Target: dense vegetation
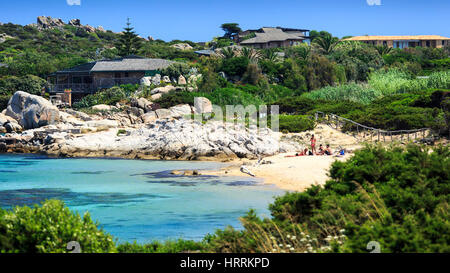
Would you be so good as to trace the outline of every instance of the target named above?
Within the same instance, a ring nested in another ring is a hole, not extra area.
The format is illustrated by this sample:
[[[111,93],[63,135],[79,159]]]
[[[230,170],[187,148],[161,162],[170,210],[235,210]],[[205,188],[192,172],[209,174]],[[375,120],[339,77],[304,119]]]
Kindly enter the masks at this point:
[[[83,29],[68,25],[58,29],[50,29],[40,30],[31,26],[22,26],[9,23],[0,25],[0,32],[12,37],[0,44],[0,63],[7,66],[0,65],[0,110],[4,109],[10,96],[16,91],[20,90],[35,94],[41,94],[42,88],[46,87],[46,77],[55,71],[75,66],[84,63],[102,59],[117,58],[128,53],[136,53],[144,57],[161,58],[182,61],[192,61],[197,59],[197,55],[192,51],[182,51],[172,47],[173,44],[185,41],[174,41],[167,43],[161,40],[149,41],[132,36],[123,37],[119,34],[110,31],[90,33]],[[127,53],[122,44],[130,40],[133,44]],[[133,51],[136,44],[140,44],[139,52]],[[197,46],[190,41],[191,45]],[[123,41],[120,44],[121,37]]]
[[[448,147],[436,147],[433,151],[419,146],[412,145],[405,148],[398,147],[386,148],[371,146],[356,152],[353,158],[346,162],[335,162],[330,171],[330,179],[324,187],[314,186],[301,193],[289,193],[276,199],[270,207],[273,219],[258,219],[252,211],[242,219],[245,227],[245,231],[236,231],[231,229],[223,230],[207,238],[210,247],[219,252],[287,252],[291,251],[326,252],[330,251],[347,252],[368,252],[367,245],[370,241],[380,242],[382,252],[450,252],[450,244],[449,200],[450,194],[450,151]]]
[[[356,152],[352,158],[345,162],[335,161],[330,171],[330,180],[323,186],[313,186],[304,192],[288,193],[277,198],[270,208],[272,219],[259,219],[253,210],[241,219],[245,229],[239,231],[228,228],[206,236],[201,242],[179,240],[162,243],[156,242],[147,245],[127,244],[118,245],[93,222],[87,214],[83,217],[70,212],[60,201],[47,201],[42,206],[28,207],[18,207],[11,211],[0,210],[0,252],[67,252],[66,246],[69,241],[79,241],[84,252],[170,253],[179,252],[224,252],[228,253],[261,252],[368,252],[367,244],[372,241],[380,243],[382,252],[450,252],[450,224],[449,219],[450,183],[450,151],[448,147],[436,147],[432,150],[418,145],[411,145],[407,147],[393,147],[369,146]]]
[[[66,248],[68,243],[74,241],[81,243],[83,252],[92,253],[110,252],[115,250],[115,246],[111,236],[106,234],[93,222],[88,214],[81,216],[73,213],[59,201],[54,200],[43,203],[42,206],[28,207],[18,207],[11,211],[0,210],[0,252],[37,253],[62,253],[67,252]]]
[[[369,126],[391,130],[430,127],[442,134],[448,134],[448,91],[450,87],[449,60],[450,48],[439,49],[427,48],[393,49],[372,46],[357,42],[342,41],[325,31],[311,31],[312,46],[304,44],[288,48],[257,50],[245,47],[241,49],[227,46],[234,44],[232,38],[240,29],[238,24],[228,23],[221,26],[225,33],[222,37],[216,37],[207,45],[222,49],[217,57],[200,57],[193,53],[195,49],[207,48],[189,41],[178,41],[144,40],[136,35],[129,23],[121,35],[110,31],[89,33],[80,28],[65,26],[59,29],[39,30],[33,27],[5,24],[0,26],[0,32],[13,37],[0,44],[0,62],[7,65],[0,68],[0,109],[4,108],[13,92],[20,89],[38,95],[46,85],[44,78],[53,71],[89,61],[135,54],[145,57],[163,58],[180,61],[162,72],[174,80],[180,75],[187,77],[198,72],[203,76],[192,86],[196,92],[184,91],[166,94],[156,102],[163,107],[170,107],[182,103],[193,104],[194,97],[206,97],[217,105],[280,105],[283,114],[313,115],[315,111],[339,114]],[[87,97],[76,104],[76,108],[87,108],[97,104],[114,104],[119,100],[127,101],[138,88],[122,86]],[[299,117],[282,117],[281,128],[294,133],[311,127]],[[419,95],[422,100],[433,96],[430,90],[441,90],[440,101],[432,104],[412,103]],[[179,42],[188,43],[194,50],[180,50],[170,46]],[[148,87],[140,96],[150,97]]]

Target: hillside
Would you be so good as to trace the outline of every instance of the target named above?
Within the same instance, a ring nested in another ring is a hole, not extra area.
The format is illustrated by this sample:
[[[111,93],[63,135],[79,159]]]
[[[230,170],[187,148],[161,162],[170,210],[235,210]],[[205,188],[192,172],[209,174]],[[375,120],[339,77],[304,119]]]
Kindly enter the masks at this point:
[[[38,17],[37,23],[25,26],[9,23],[0,25],[0,63],[8,66],[0,66],[0,77],[7,75],[21,76],[31,74],[45,78],[49,74],[57,70],[69,67],[90,61],[118,57],[118,53],[115,48],[115,44],[120,36],[120,33],[115,33],[102,27],[95,28],[91,26],[81,24],[80,20],[74,19],[65,24],[62,20],[48,17]],[[161,40],[149,40],[142,38],[144,45],[140,55],[147,57],[154,57],[171,59],[182,58],[191,60],[197,57],[192,51],[182,51],[170,46],[180,41],[174,41],[167,43]],[[195,46],[193,42],[185,41]]]

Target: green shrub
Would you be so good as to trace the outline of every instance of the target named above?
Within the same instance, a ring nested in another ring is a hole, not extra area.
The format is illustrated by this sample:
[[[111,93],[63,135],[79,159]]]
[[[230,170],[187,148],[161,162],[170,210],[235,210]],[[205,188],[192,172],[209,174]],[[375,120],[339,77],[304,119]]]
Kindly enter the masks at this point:
[[[159,104],[161,108],[168,108],[181,104],[186,104],[193,105],[194,103],[194,98],[200,96],[195,94],[197,94],[197,93],[185,91],[181,91],[183,92],[172,92],[164,94],[162,97],[154,102]]]
[[[186,77],[189,73],[190,71],[190,67],[188,64],[179,62],[178,62],[170,64],[166,69],[165,69],[160,73],[165,76],[169,76],[170,79],[177,79],[178,81],[179,76],[182,75]]]
[[[246,71],[249,63],[249,59],[245,57],[232,57],[234,58],[224,59],[222,63],[221,70],[222,71],[229,77],[242,77]]]
[[[200,252],[204,251],[205,247],[206,247],[205,243],[185,240],[180,239],[176,241],[168,241],[160,242],[156,241],[149,244],[141,245],[142,244],[132,243],[134,244],[128,243],[122,244],[117,247],[118,253],[173,253]]]
[[[141,86],[138,84],[123,84],[125,85],[120,85],[120,88],[125,92],[125,96],[128,97],[135,93],[139,88]]]
[[[5,109],[7,108],[8,103],[11,96],[9,95],[0,95],[0,112]]]
[[[78,242],[81,246],[82,252],[89,253],[104,253],[115,252],[115,246],[112,237],[102,231],[104,230],[98,228],[98,224],[92,221],[91,217],[87,213],[83,217],[73,213],[59,201],[54,200],[44,202],[41,206],[29,207],[17,207],[11,211],[0,210],[0,237],[3,242],[0,245],[0,252],[29,253],[67,253],[67,244],[72,241]]]
[[[242,249],[246,252],[272,252],[293,251],[282,249],[287,244],[297,252],[368,252],[367,245],[371,240],[381,243],[381,252],[441,252],[445,253],[450,251],[450,225],[449,220],[450,182],[450,151],[448,147],[435,147],[432,151],[417,145],[410,145],[406,148],[394,147],[368,146],[356,152],[352,158],[345,162],[337,161],[331,166],[330,179],[324,186],[312,186],[304,192],[287,193],[277,198],[270,207],[272,219],[260,219],[251,211],[241,219],[245,230],[239,231],[229,228],[204,238],[213,250],[219,252],[238,252]],[[307,242],[312,249],[306,247]]]
[[[310,118],[312,117],[297,115],[298,116],[293,115],[279,115],[279,128],[281,131],[286,130],[291,133],[296,133],[311,130],[313,130],[315,126],[314,120]]]
[[[316,105],[316,101],[312,99],[302,96],[301,97],[297,96],[298,97],[287,97],[277,101],[272,104],[280,106],[279,111],[280,113],[293,114],[298,114],[303,115],[312,110],[315,109]]]
[[[433,127],[433,123],[439,112],[435,112],[431,109],[415,108],[403,106],[397,106],[395,107],[389,107],[371,108],[366,111],[354,111],[349,114],[349,118],[361,124],[379,129],[390,130],[406,130],[428,128]]]
[[[0,95],[11,95],[18,91],[23,91],[35,95],[41,95],[42,89],[47,86],[47,81],[39,77],[31,75],[27,75],[19,77],[13,76],[6,76],[0,78]]]
[[[121,88],[117,86],[113,86],[115,87],[98,92],[94,94],[83,97],[79,102],[73,104],[73,107],[77,109],[86,108],[101,104],[113,105],[127,98],[125,91]]]
[[[349,113],[353,111],[360,110],[362,110],[366,108],[363,104],[357,102],[347,101],[342,101],[338,102],[332,101],[325,101],[321,100],[323,101],[317,101],[314,110],[308,112],[307,114],[314,116],[315,112],[318,111],[328,114],[334,114],[342,116],[344,116]]]

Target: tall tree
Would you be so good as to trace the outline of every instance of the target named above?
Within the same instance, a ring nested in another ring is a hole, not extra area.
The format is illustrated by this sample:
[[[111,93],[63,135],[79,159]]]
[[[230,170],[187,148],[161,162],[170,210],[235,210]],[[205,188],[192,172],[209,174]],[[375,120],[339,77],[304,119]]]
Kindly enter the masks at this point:
[[[137,55],[143,45],[142,40],[135,32],[133,27],[131,27],[130,19],[128,17],[127,19],[127,23],[116,45],[117,48],[119,52],[119,55],[123,57],[133,55]]]
[[[320,37],[320,36],[314,39],[313,42],[320,51],[327,55],[333,52],[336,46],[339,42],[339,39],[335,37],[334,38],[331,34],[327,34],[325,35]]]
[[[236,34],[242,31],[238,23],[225,23],[221,25],[221,27],[225,33],[224,38],[232,39],[233,34]]]

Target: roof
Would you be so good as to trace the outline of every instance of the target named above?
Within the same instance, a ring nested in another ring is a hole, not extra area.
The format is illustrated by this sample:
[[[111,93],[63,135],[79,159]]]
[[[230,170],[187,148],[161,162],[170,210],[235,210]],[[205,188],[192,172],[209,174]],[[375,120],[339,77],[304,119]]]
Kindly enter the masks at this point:
[[[255,32],[255,37],[242,41],[241,44],[247,44],[266,43],[274,41],[299,40],[303,40],[305,39],[302,34],[301,32],[295,33],[287,33],[282,30],[283,29],[275,28],[262,28],[263,33],[257,32]]]
[[[241,31],[238,35],[241,37],[245,37],[246,33],[259,32],[259,33],[264,32],[264,29],[270,28],[275,29],[279,29],[283,31],[284,32],[300,32],[305,33],[303,32],[308,32],[311,30],[303,29],[291,28],[279,27],[281,26],[274,27],[270,27],[266,26],[268,27],[263,27],[259,29],[250,29],[243,31]]]
[[[173,62],[168,60],[160,59],[138,58],[132,57],[134,58],[123,58],[111,60],[103,60],[84,64],[71,68],[56,72],[59,73],[72,73],[76,72],[80,73],[85,72],[85,73],[96,72],[111,72],[134,71],[147,71],[160,70],[168,67]]]
[[[350,38],[345,39],[345,40],[352,41],[376,41],[380,40],[384,41],[391,40],[450,40],[450,38],[444,37],[445,36],[433,35],[413,35],[411,36],[358,36]]]

